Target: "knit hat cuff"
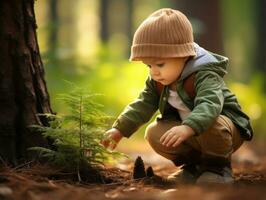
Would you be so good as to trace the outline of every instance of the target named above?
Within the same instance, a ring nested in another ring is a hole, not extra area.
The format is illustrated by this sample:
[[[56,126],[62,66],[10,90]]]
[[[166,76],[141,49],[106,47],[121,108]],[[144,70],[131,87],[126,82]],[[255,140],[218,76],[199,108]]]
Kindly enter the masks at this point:
[[[186,43],[184,44],[177,44],[173,45],[169,44],[137,44],[132,46],[131,51],[130,61],[136,61],[141,60],[141,58],[149,57],[150,58],[166,58],[183,57],[196,56],[196,53],[194,47],[194,43]]]

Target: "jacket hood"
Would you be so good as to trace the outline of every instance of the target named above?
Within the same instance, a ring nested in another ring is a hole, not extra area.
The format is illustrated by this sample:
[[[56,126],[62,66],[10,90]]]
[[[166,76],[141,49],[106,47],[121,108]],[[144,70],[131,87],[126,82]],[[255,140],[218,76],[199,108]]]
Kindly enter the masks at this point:
[[[194,47],[196,52],[196,56],[195,57],[191,59],[185,64],[184,69],[179,79],[179,80],[183,80],[191,74],[197,71],[202,70],[208,70],[213,71],[217,73],[222,77],[227,73],[226,68],[228,64],[228,58],[220,55],[209,52],[195,43],[194,42]]]

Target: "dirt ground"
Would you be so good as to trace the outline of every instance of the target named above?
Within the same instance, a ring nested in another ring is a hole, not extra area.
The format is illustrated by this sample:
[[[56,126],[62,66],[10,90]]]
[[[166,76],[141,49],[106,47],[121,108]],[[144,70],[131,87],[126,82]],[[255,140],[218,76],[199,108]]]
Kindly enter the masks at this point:
[[[238,199],[245,200],[247,199],[266,200],[266,160],[265,143],[258,143],[254,144],[245,145],[234,155],[232,164],[234,173],[235,181],[234,185],[189,185],[179,184],[175,185],[167,183],[164,178],[169,174],[178,169],[169,161],[155,154],[147,146],[139,149],[139,151],[123,147],[118,149],[130,155],[132,159],[124,159],[114,166],[106,166],[102,173],[108,178],[103,180],[104,184],[86,183],[79,183],[72,180],[60,178],[50,175],[57,173],[45,165],[36,165],[32,166],[30,163],[14,168],[5,168],[0,171],[0,200],[4,199],[9,200],[87,200],[95,199],[100,200],[108,199],[131,200],[154,200],[199,199],[215,200],[232,199]],[[141,156],[145,163],[145,167],[152,166],[156,176],[149,178],[134,180],[132,178],[133,164],[134,160],[137,156]]]

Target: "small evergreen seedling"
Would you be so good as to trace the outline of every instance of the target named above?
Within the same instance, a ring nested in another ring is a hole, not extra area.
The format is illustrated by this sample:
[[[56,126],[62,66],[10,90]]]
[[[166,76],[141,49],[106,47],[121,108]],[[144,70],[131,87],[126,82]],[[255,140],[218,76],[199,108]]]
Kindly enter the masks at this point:
[[[145,178],[146,176],[145,168],[144,163],[141,157],[139,155],[136,160],[135,160],[133,172],[133,179],[136,179]]]
[[[103,138],[106,129],[109,124],[110,117],[100,111],[101,105],[97,103],[93,100],[96,95],[90,94],[85,94],[80,88],[76,88],[68,94],[61,95],[60,99],[65,103],[70,110],[69,114],[63,116],[50,114],[44,115],[50,119],[50,126],[46,127],[40,126],[33,126],[36,128],[42,133],[44,137],[51,138],[54,142],[56,150],[40,147],[33,147],[31,149],[40,151],[41,156],[47,157],[52,163],[71,171],[74,169],[77,171],[78,179],[81,180],[80,169],[84,169],[84,166],[91,166],[101,164],[109,160],[110,156],[112,157],[121,156],[121,153],[110,151],[101,145],[100,142]]]

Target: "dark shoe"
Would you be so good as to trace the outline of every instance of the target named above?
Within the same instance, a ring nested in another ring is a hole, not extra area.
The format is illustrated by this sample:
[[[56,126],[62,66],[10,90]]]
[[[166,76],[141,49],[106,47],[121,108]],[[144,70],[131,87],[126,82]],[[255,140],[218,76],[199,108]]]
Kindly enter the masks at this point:
[[[219,173],[212,171],[206,171],[202,173],[199,177],[196,182],[198,184],[232,184],[234,181],[232,174],[232,171],[230,167],[224,167]]]
[[[197,179],[200,174],[197,165],[183,165],[180,169],[167,177],[167,180],[174,183],[195,183]]]

